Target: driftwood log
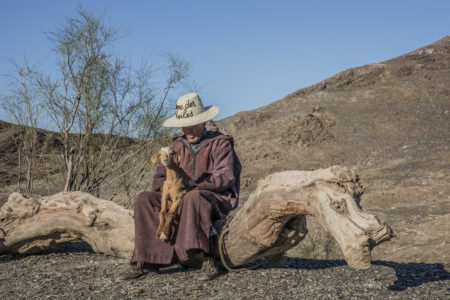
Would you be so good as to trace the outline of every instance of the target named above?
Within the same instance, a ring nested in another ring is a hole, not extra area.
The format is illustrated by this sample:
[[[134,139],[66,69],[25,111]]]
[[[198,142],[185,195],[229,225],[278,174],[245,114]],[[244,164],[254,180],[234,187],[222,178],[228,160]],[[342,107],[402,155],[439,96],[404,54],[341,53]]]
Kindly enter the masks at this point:
[[[342,250],[347,263],[353,268],[362,269],[369,268],[371,263],[371,249],[382,241],[389,240],[393,235],[391,228],[373,215],[363,212],[359,205],[359,197],[365,189],[356,175],[347,168],[335,166],[330,168],[313,171],[288,171],[275,173],[259,181],[256,189],[223,230],[223,249],[229,266],[238,267],[260,258],[273,256],[282,253],[298,244],[307,235],[306,214],[315,217],[336,240]],[[0,254],[11,253],[33,253],[49,248],[53,248],[74,240],[83,240],[90,244],[95,252],[126,258],[130,258],[133,252],[134,230],[133,216],[132,212],[110,201],[100,199],[86,193],[78,192],[56,194],[48,197],[37,197],[25,198],[19,193],[10,194],[8,201],[0,208]]]

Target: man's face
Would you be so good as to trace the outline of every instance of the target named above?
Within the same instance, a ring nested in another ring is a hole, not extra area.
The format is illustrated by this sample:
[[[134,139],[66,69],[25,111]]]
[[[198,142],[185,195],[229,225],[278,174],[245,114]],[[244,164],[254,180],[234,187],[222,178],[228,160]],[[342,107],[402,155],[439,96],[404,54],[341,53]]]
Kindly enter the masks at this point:
[[[187,127],[182,127],[182,130],[186,137],[190,143],[195,143],[199,142],[202,135],[203,131],[205,127],[205,123]]]

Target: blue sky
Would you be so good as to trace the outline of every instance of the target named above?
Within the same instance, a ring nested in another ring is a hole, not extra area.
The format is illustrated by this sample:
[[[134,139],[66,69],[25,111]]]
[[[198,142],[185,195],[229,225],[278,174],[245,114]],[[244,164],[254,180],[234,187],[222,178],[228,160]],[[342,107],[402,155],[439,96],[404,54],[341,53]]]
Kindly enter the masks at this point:
[[[124,29],[125,37],[117,42],[117,52],[136,62],[149,53],[158,55],[168,51],[176,52],[191,62],[191,76],[198,84],[205,85],[200,94],[206,105],[214,104],[222,108],[217,120],[241,111],[255,109],[280,99],[290,93],[318,82],[346,69],[393,58],[438,40],[450,33],[450,1],[231,1],[161,1],[113,1],[1,0],[0,5],[0,75],[7,74],[13,69],[11,60],[21,63],[25,59],[41,68],[50,67],[52,44],[44,37],[44,32],[53,31],[64,22],[64,16],[76,17],[79,4],[97,15],[103,14],[110,25]],[[5,78],[0,76],[0,94],[5,91]],[[4,112],[0,112],[0,119],[9,120]]]

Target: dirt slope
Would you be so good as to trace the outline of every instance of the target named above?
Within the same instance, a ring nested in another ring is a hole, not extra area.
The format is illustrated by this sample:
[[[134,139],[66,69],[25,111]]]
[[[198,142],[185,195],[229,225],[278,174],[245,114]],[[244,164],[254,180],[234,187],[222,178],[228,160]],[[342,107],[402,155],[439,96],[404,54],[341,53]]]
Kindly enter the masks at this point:
[[[383,258],[398,261],[431,262],[450,262],[449,239],[450,219],[450,35],[441,40],[412,52],[390,60],[347,70],[317,84],[297,91],[276,102],[256,110],[243,112],[217,122],[214,127],[235,137],[236,148],[244,167],[242,184],[245,189],[252,190],[257,179],[273,172],[292,169],[309,170],[340,164],[356,169],[368,186],[361,202],[364,209],[376,214],[389,223],[398,234],[399,238],[374,250],[374,258]],[[312,235],[325,237],[316,224],[312,222]]]

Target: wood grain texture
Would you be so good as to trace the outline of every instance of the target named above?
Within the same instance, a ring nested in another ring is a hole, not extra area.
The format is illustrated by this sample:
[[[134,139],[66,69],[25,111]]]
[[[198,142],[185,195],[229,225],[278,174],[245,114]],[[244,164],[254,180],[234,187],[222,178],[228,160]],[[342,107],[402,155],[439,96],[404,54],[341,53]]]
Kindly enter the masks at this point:
[[[364,186],[356,175],[346,167],[336,166],[312,171],[288,171],[271,174],[258,182],[256,189],[227,226],[227,234],[224,238],[224,247],[230,266],[238,267],[260,258],[276,256],[297,245],[307,235],[306,214],[315,217],[336,240],[342,250],[347,263],[354,268],[363,269],[370,268],[372,248],[382,242],[390,239],[393,235],[392,229],[374,215],[364,212],[358,204],[359,196],[364,192]],[[110,201],[103,200],[86,193],[72,192],[58,194],[48,197],[36,197],[27,199],[17,193],[10,194],[8,202],[0,208],[0,227],[4,232],[4,237],[0,241],[0,254],[13,252],[24,253],[33,253],[45,249],[52,248],[73,240],[83,240],[89,243],[95,252],[127,258],[131,257],[133,249],[134,227],[132,212],[121,207]]]

